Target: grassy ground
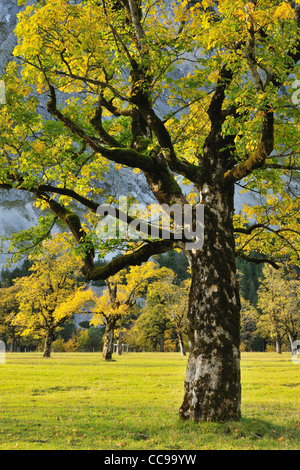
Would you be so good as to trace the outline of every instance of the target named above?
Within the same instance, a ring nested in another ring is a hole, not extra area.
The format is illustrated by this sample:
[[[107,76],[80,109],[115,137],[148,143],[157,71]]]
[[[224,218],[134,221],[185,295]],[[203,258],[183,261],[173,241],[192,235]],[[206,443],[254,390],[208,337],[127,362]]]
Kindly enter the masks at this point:
[[[0,450],[47,450],[81,449],[130,450],[192,450],[211,449],[216,450],[243,449],[258,450],[279,449],[299,450],[300,424],[299,406],[300,366],[293,363],[290,354],[256,353],[242,353],[243,418],[240,422],[218,423],[188,423],[179,421],[177,413],[182,401],[186,359],[175,353],[130,353],[108,363],[102,362],[100,353],[56,353],[49,359],[42,358],[40,353],[7,353],[6,364],[0,364]]]

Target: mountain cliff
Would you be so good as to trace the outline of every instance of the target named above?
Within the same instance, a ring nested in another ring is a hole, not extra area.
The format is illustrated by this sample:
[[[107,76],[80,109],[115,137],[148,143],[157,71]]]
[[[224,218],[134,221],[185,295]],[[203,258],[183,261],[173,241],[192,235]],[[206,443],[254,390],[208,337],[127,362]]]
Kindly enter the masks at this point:
[[[34,210],[32,204],[33,200],[26,194],[19,191],[14,191],[0,190],[0,236],[7,236],[14,232],[25,229],[31,226],[37,221],[38,215]],[[18,4],[18,0],[0,0],[0,75],[4,72],[6,63],[12,58],[12,52],[16,43],[14,33],[14,29],[17,22],[17,14],[21,8]],[[0,255],[0,270],[6,262],[7,255]]]

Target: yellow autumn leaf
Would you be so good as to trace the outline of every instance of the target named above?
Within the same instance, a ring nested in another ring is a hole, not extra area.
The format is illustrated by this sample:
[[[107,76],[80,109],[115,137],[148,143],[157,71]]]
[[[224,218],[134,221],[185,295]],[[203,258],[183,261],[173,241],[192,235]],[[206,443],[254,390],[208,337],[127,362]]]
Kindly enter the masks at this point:
[[[239,20],[245,20],[245,18],[246,16],[244,11],[240,8],[236,11],[236,14]]]
[[[273,18],[276,20],[283,20],[294,19],[295,17],[295,13],[291,6],[287,3],[286,2],[282,2],[280,6],[278,7],[273,15]]]
[[[212,4],[213,2],[211,1],[203,0],[202,3],[203,8],[205,9],[209,8]]]

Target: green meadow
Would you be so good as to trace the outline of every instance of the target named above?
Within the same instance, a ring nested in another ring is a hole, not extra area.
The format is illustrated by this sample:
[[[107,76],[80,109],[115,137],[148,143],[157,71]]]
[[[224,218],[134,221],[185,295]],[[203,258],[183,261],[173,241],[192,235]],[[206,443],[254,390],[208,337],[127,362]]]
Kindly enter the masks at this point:
[[[183,396],[183,386],[187,358],[175,353],[131,353],[121,356],[115,356],[112,362],[103,362],[100,353],[53,353],[51,358],[43,358],[40,353],[6,353],[6,363],[0,365],[0,450],[186,450],[299,450],[300,426],[299,404],[300,390],[300,364],[293,364],[290,353],[242,353],[242,418],[240,422],[213,423],[195,423],[183,422],[178,419],[178,412]]]

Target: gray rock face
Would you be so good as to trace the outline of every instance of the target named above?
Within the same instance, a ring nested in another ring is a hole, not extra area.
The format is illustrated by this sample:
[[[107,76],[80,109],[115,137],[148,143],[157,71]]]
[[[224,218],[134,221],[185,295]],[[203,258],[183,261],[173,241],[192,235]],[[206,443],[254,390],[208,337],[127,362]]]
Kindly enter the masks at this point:
[[[11,54],[15,45],[15,37],[13,31],[15,27],[17,20],[16,14],[20,11],[20,7],[17,0],[0,0],[0,73],[3,73],[3,68],[6,62],[11,58]]]
[[[37,220],[38,216],[32,206],[32,200],[29,196],[18,191],[12,191],[0,190],[0,236],[7,236],[12,233],[31,227]],[[0,74],[3,74],[7,62],[12,59],[12,53],[16,43],[14,31],[17,21],[17,15],[21,8],[18,4],[18,0],[0,0]],[[0,255],[0,269],[5,265],[7,255]]]

